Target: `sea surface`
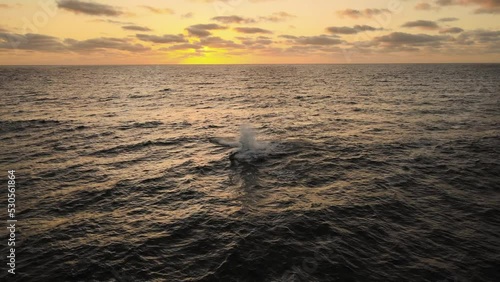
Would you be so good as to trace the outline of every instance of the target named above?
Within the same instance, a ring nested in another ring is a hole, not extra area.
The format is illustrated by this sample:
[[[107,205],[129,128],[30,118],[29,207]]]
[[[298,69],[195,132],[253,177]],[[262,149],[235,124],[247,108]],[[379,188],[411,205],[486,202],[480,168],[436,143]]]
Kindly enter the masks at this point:
[[[500,281],[500,64],[405,64],[399,65],[315,65],[119,66],[0,66],[0,167],[4,189],[7,185],[7,170],[16,169],[16,276],[7,273],[7,231],[2,227],[0,281],[392,281]],[[7,190],[1,195],[2,218],[6,219]]]

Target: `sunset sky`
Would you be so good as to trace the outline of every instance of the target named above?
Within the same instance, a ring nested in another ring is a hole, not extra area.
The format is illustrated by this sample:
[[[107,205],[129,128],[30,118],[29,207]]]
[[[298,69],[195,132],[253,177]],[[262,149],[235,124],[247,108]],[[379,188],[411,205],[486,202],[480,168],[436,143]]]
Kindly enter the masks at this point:
[[[343,1],[321,0],[168,0],[163,1],[155,0],[94,0],[0,0],[0,65],[25,64],[252,64],[281,63],[389,63],[476,62],[500,62],[500,0],[361,0]]]

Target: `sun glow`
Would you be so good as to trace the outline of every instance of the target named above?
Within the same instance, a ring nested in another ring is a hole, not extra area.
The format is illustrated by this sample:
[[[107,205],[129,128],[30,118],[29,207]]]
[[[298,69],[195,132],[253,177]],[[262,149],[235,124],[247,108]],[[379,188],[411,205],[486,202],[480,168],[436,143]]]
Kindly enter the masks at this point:
[[[234,57],[227,54],[227,50],[215,48],[210,48],[205,46],[201,49],[192,53],[188,54],[186,59],[182,60],[182,64],[226,64],[245,63],[244,59],[240,57],[239,60]]]

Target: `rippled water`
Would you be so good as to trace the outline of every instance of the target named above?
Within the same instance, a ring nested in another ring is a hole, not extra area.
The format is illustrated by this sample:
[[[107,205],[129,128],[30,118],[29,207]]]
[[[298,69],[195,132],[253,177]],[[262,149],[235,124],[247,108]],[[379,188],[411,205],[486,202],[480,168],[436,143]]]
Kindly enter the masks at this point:
[[[15,281],[500,281],[500,101],[500,65],[318,65],[246,66],[0,67],[1,121],[0,137],[1,143],[0,168],[17,170],[18,237]],[[249,158],[243,158],[237,148],[242,123],[253,125],[260,150]],[[7,254],[6,244],[1,244],[2,257]],[[5,263],[0,278],[6,278]]]

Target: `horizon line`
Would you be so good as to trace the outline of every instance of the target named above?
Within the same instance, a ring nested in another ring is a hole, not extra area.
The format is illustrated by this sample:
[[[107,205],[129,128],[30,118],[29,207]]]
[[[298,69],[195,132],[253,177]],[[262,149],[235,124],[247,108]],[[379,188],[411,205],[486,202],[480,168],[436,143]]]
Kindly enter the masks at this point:
[[[223,65],[227,66],[236,65],[234,66],[243,65],[425,65],[450,64],[448,65],[457,64],[500,64],[500,62],[428,62],[396,63],[393,62],[389,63],[240,63],[202,64],[195,64],[173,63],[151,64],[4,64],[0,64],[0,67],[23,66],[223,66]]]

